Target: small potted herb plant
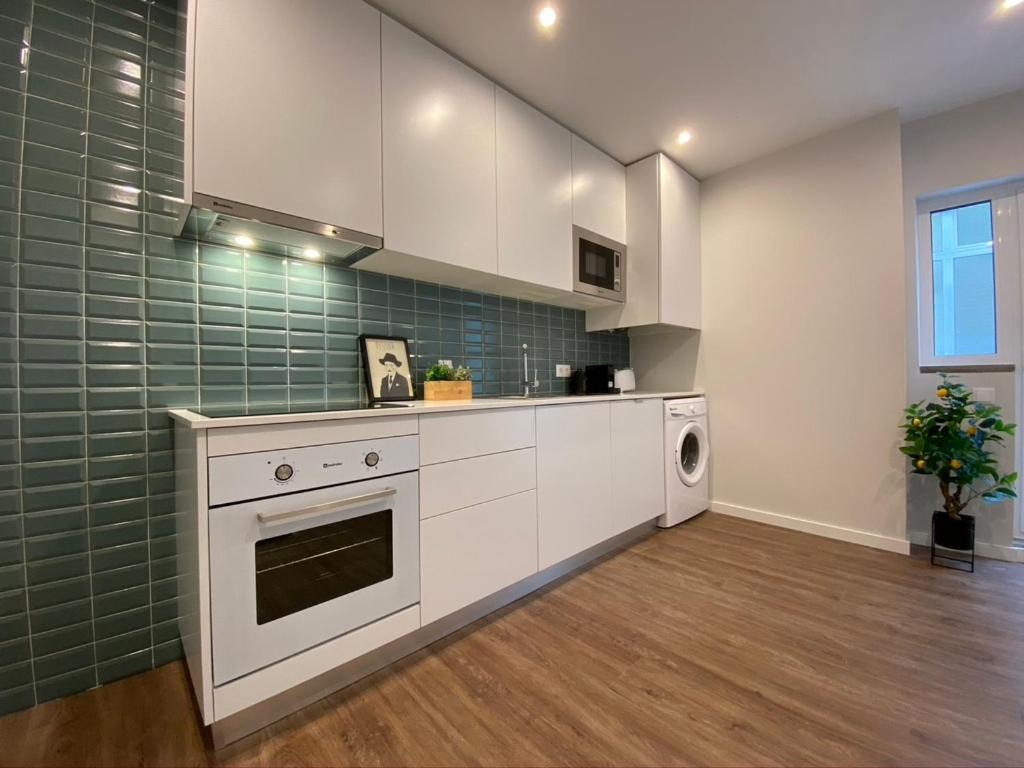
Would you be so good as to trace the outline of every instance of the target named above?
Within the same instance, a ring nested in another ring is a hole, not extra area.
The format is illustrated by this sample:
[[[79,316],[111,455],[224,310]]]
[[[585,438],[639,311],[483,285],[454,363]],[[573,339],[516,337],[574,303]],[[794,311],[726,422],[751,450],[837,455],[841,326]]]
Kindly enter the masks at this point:
[[[463,400],[472,398],[472,388],[471,373],[469,369],[461,366],[455,368],[442,362],[430,367],[426,373],[426,380],[424,384],[424,400]]]
[[[1015,497],[1017,473],[1001,474],[990,447],[1002,443],[1005,437],[1013,436],[1016,425],[1002,421],[999,407],[974,401],[970,388],[941,373],[941,381],[937,391],[937,402],[911,404],[905,411],[906,420],[901,426],[905,433],[905,440],[900,450],[910,458],[913,474],[937,476],[944,509],[933,513],[933,544],[949,549],[974,551],[974,517],[963,512],[977,497],[988,504]]]

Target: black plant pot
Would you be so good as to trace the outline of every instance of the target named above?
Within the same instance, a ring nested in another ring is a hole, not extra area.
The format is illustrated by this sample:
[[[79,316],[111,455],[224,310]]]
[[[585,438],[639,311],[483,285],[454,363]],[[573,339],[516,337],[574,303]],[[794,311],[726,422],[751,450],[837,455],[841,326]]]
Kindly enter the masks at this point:
[[[973,515],[961,514],[959,519],[951,518],[945,511],[935,511],[932,519],[934,544],[944,548],[965,551],[973,551],[975,538],[975,519]]]

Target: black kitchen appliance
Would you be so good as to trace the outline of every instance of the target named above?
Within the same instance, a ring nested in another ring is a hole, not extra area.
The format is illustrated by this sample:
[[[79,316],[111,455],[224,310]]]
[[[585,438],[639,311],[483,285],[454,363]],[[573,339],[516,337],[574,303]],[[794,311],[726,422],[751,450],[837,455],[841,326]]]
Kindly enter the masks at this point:
[[[584,372],[584,386],[585,394],[618,394],[619,390],[614,385],[615,366],[606,364],[600,364],[598,365],[586,365]]]

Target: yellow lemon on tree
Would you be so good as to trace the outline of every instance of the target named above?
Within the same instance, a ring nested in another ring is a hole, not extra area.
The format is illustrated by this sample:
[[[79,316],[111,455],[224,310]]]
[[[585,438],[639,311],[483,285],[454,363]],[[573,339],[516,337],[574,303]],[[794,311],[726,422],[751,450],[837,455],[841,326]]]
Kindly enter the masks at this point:
[[[951,467],[956,470],[961,469],[962,465],[961,461],[957,459],[953,459],[949,462]]]
[[[977,428],[973,425],[968,427],[967,432],[967,433],[970,437],[974,437],[977,433]]]
[[[924,459],[920,459],[915,462],[916,469],[922,470],[925,469],[926,465],[926,461]]]
[[[937,391],[937,396],[942,399],[949,397],[949,390],[943,387]]]
[[[912,422],[912,426],[917,427],[921,427],[922,423],[921,419],[917,418],[914,418]]]

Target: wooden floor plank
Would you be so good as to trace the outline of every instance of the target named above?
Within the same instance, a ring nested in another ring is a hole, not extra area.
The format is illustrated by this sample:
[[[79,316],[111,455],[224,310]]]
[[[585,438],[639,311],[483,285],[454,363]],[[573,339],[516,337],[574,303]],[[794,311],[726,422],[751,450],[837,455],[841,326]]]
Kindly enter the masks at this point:
[[[184,667],[176,664],[0,719],[0,765],[208,766],[715,765],[1020,765],[1024,758],[1024,566],[981,560],[976,575],[931,567],[925,558],[902,556],[708,513],[676,529],[661,532],[582,572],[555,584],[218,753],[209,751],[196,721]]]

